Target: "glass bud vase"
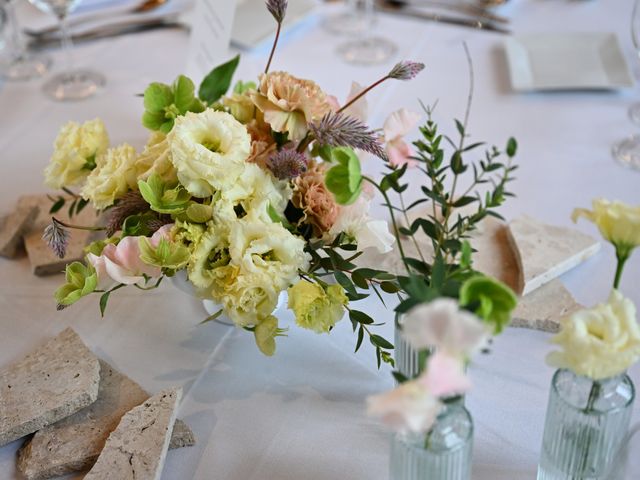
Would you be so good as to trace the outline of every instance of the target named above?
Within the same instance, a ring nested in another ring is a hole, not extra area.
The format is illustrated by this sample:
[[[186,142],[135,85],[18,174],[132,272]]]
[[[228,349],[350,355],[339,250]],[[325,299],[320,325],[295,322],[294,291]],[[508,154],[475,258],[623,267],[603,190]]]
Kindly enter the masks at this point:
[[[401,374],[410,379],[415,377],[419,373],[420,367],[419,356],[419,352],[411,347],[411,346],[403,337],[400,324],[399,324],[401,317],[396,316],[394,338],[395,346],[394,350],[395,362],[395,367]]]
[[[630,378],[625,374],[597,381],[575,374],[568,370],[561,369],[557,371],[553,377],[546,417],[540,464],[538,470],[537,480],[604,480],[625,478],[621,471],[624,467],[624,452],[635,396],[635,388]]]
[[[455,404],[447,406],[439,416],[430,433],[418,435],[413,434],[405,435],[397,435],[392,439],[390,465],[390,480],[469,480],[471,476],[471,466],[473,439],[473,424],[471,416],[464,406]]]

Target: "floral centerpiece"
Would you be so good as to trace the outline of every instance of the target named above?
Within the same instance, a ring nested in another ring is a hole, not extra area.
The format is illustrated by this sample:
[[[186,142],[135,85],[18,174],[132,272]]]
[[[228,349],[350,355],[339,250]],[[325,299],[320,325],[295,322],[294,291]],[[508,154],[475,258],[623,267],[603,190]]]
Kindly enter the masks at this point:
[[[562,320],[560,332],[551,340],[561,348],[549,354],[546,361],[558,369],[553,378],[547,413],[541,460],[537,479],[554,480],[574,478],[604,479],[609,478],[623,478],[625,444],[635,398],[635,386],[625,371],[640,359],[640,330],[635,304],[621,293],[619,289],[625,264],[635,248],[640,244],[640,208],[601,199],[593,200],[593,210],[575,209],[573,216],[574,221],[583,216],[596,224],[604,238],[613,244],[616,253],[617,265],[612,291],[607,302],[575,312]]]
[[[365,93],[383,81],[413,79],[423,68],[422,63],[399,62],[390,72],[367,88],[356,86],[342,107],[335,97],[326,94],[315,82],[270,69],[277,42],[278,33],[266,67],[256,82],[237,82],[229,92],[239,57],[217,67],[206,76],[197,90],[190,78],[180,75],[173,84],[151,83],[144,93],[143,125],[152,131],[142,152],[127,144],[111,147],[104,124],[98,119],[81,124],[69,123],[60,130],[51,162],[45,171],[46,185],[64,190],[51,209],[53,215],[72,197],[69,213],[77,213],[90,203],[105,219],[103,227],[89,227],[64,223],[54,217],[44,236],[53,249],[63,258],[70,228],[87,228],[104,232],[106,237],[88,245],[85,262],[75,262],[66,267],[66,283],[54,293],[59,310],[90,294],[98,294],[103,315],[111,294],[127,285],[145,290],[157,287],[163,279],[183,270],[200,297],[215,301],[221,307],[209,320],[224,312],[235,324],[254,333],[259,349],[268,356],[275,352],[275,337],[285,334],[273,312],[281,292],[288,291],[288,304],[299,326],[320,333],[329,332],[347,310],[354,327],[359,326],[358,347],[366,334],[376,349],[378,362],[392,362],[390,342],[372,332],[374,319],[348,305],[368,296],[353,285],[394,292],[400,289],[393,275],[371,269],[358,269],[352,262],[365,247],[389,251],[394,240],[385,221],[371,218],[368,212],[373,193],[364,186],[358,154],[373,154],[387,161],[402,158],[401,126],[387,128],[387,139],[364,124]],[[280,28],[286,12],[287,1],[269,0],[267,6]]]

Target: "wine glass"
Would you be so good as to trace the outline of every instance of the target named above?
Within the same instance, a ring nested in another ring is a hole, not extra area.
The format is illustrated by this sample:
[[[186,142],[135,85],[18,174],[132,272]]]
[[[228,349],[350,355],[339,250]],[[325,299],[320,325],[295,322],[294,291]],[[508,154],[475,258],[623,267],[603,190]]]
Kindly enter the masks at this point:
[[[337,50],[338,54],[348,63],[370,65],[385,62],[397,52],[397,48],[395,44],[386,38],[372,35],[371,32],[376,21],[374,9],[374,0],[357,0],[358,15],[363,21],[365,26],[358,37],[339,46]]]
[[[64,101],[85,99],[93,95],[105,85],[105,79],[103,75],[91,70],[74,68],[72,58],[72,41],[68,29],[67,21],[69,13],[77,6],[80,0],[28,0],[34,5],[44,12],[55,14],[59,21],[62,47],[65,52],[67,64],[66,71],[53,76],[44,84],[43,89],[46,95],[55,100]]]
[[[640,169],[640,134],[635,134],[615,144],[612,149],[613,156],[617,161],[626,166],[636,169]],[[640,0],[635,0],[631,17],[631,36],[634,47],[640,57]],[[631,120],[636,124],[640,124],[640,101],[630,106],[628,113]]]
[[[332,33],[342,35],[355,35],[363,32],[367,25],[360,13],[358,6],[359,0],[346,0],[344,5],[340,12],[326,17],[322,24],[325,29]]]
[[[15,2],[8,0],[0,0],[0,16],[2,16],[3,24],[0,30],[4,33],[5,47],[5,52],[3,52],[3,57],[0,61],[0,76],[10,80],[26,80],[42,76],[47,72],[51,62],[50,58],[44,55],[32,53],[27,50],[24,39],[15,12]]]

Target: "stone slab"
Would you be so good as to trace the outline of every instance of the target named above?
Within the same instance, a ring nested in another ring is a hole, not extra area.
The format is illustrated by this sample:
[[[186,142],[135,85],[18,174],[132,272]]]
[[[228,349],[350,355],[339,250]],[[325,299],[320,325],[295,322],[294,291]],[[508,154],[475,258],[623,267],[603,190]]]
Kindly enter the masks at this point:
[[[100,381],[98,398],[93,404],[66,418],[37,432],[20,450],[18,456],[18,468],[28,480],[40,480],[79,471],[87,470],[93,466],[101,452],[110,433],[115,430],[123,415],[149,398],[149,394],[135,382],[100,359]],[[193,445],[195,440],[192,432],[184,422],[177,420],[174,427],[169,448],[176,448]]]
[[[571,293],[567,290],[559,279],[555,279],[529,294],[521,298],[518,305],[514,311],[511,326],[525,328],[530,328],[555,333],[559,331],[561,319],[570,314],[584,307],[575,301]]]
[[[182,392],[181,387],[161,392],[126,413],[114,431],[109,435],[104,448],[94,466],[84,478],[84,480],[159,480],[161,475]]]
[[[35,221],[40,208],[36,205],[18,204],[12,212],[2,219],[0,227],[0,256],[7,258],[15,258],[23,245],[23,235],[28,232]]]
[[[71,328],[67,329],[16,363],[0,371],[0,446],[4,445],[58,421],[93,403],[97,399],[100,376],[100,366],[98,360]]]
[[[600,248],[600,243],[592,237],[570,228],[548,225],[527,216],[522,216],[509,223],[509,239],[517,256],[524,286],[521,294],[526,295],[568,271],[596,253]]]
[[[66,255],[63,259],[58,258],[42,238],[45,227],[50,224],[52,216],[49,212],[53,203],[46,195],[28,195],[20,198],[19,205],[36,205],[39,209],[39,213],[31,229],[24,237],[25,247],[29,258],[33,273],[40,276],[64,272],[66,264],[84,259],[84,247],[98,236],[93,232],[82,230],[72,230]],[[88,205],[78,214],[70,218],[68,214],[67,205],[53,215],[64,223],[85,226],[95,226],[100,222],[95,210]],[[68,206],[71,200],[67,197]]]

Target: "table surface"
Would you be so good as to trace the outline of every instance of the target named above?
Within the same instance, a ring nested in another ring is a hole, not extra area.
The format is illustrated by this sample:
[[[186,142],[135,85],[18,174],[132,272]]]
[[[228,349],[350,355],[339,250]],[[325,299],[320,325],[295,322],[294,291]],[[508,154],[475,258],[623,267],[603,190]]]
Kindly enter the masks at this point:
[[[100,318],[97,302],[87,299],[62,312],[55,312],[52,294],[61,277],[38,278],[30,273],[28,260],[0,261],[0,366],[6,366],[70,324],[96,353],[152,392],[178,385],[185,387],[179,415],[195,430],[197,446],[169,452],[162,479],[280,479],[388,478],[389,433],[364,415],[364,397],[392,387],[388,369],[377,370],[369,347],[354,355],[355,338],[346,319],[328,336],[296,329],[288,312],[281,315],[284,324],[293,325],[287,338],[278,339],[278,353],[270,359],[257,352],[251,334],[219,324],[197,325],[204,315],[200,303],[167,284],[145,295],[134,289],[120,291],[111,300],[106,318]],[[344,99],[352,81],[371,82],[400,58],[423,61],[428,67],[416,81],[387,83],[369,96],[371,125],[380,126],[390,111],[404,106],[418,111],[417,99],[430,103],[438,99],[436,117],[448,131],[453,131],[452,117],[462,118],[469,83],[462,43],[467,42],[474,60],[476,83],[470,130],[474,138],[503,144],[511,134],[519,140],[517,195],[503,210],[508,219],[524,213],[549,223],[569,226],[572,208],[589,206],[593,197],[602,196],[638,204],[640,174],[613,163],[609,149],[616,140],[635,131],[625,112],[637,96],[637,91],[514,94],[511,89],[500,35],[393,17],[380,16],[376,31],[396,41],[399,55],[384,66],[366,67],[347,66],[336,57],[335,49],[344,39],[326,32],[320,24],[324,16],[337,10],[338,6],[320,6],[316,14],[284,36],[273,66],[316,81],[327,91]],[[180,30],[164,30],[94,42],[76,49],[77,63],[103,71],[109,81],[104,93],[81,103],[59,104],[47,100],[40,91],[41,81],[0,85],[0,212],[9,212],[20,194],[45,191],[41,177],[59,126],[69,120],[83,121],[99,116],[105,120],[113,144],[126,141],[141,148],[148,134],[141,125],[142,103],[136,96],[151,81],[171,82],[184,66],[187,34]],[[475,422],[473,478],[483,480],[522,480],[535,478],[552,369],[545,365],[549,334],[511,328],[496,340],[492,354],[478,358],[469,371],[475,387],[467,403]],[[601,31],[618,32],[626,55],[637,75],[639,66],[627,34],[632,0],[586,1],[514,0],[501,11],[512,17],[514,32]],[[606,299],[614,269],[613,251],[606,245],[599,254],[561,278],[579,302],[589,305]],[[253,78],[262,70],[269,44],[243,54],[238,77]],[[621,289],[640,305],[640,254],[629,262]],[[0,448],[0,479],[16,479],[15,455],[19,442]],[[387,324],[380,331],[392,339],[392,315],[372,299],[362,307]],[[640,479],[640,459],[634,459],[627,478]],[[596,229],[585,221],[575,228],[596,236]],[[363,168],[376,175],[381,166],[372,159]],[[629,371],[636,384],[640,384],[639,365]],[[640,440],[635,439],[632,449],[640,458]],[[61,65],[60,51],[53,51],[53,58]],[[635,421],[640,420],[640,408],[636,402]]]

